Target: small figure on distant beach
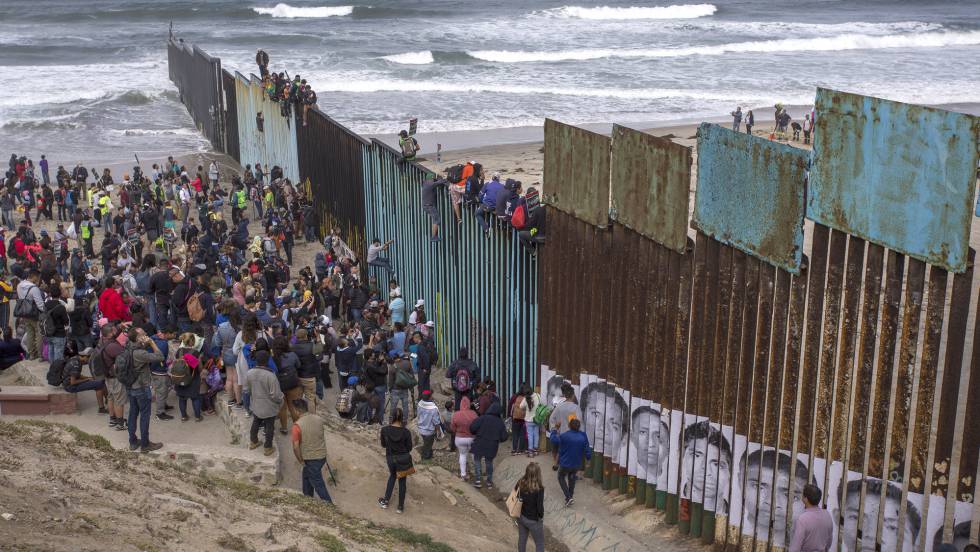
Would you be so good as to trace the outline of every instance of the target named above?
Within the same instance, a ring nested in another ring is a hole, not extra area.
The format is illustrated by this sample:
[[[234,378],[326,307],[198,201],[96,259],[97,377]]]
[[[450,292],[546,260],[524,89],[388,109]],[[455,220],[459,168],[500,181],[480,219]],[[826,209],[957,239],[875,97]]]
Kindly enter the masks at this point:
[[[804,138],[804,144],[809,144],[813,127],[813,122],[809,113],[805,117],[802,127]]]
[[[735,111],[731,112],[731,114],[733,117],[733,123],[732,130],[736,133],[740,131],[740,127],[743,115],[740,106],[738,106]]]
[[[746,134],[752,134],[752,128],[754,125],[754,115],[752,110],[749,110],[746,115],[745,120],[745,130]]]

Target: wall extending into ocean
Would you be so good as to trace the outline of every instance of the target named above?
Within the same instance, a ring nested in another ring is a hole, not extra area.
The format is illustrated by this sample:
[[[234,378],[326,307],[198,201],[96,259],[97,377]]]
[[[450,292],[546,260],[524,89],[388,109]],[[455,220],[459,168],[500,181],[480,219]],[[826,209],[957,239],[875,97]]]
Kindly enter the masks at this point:
[[[781,550],[787,546],[805,483],[815,484],[835,522],[835,550],[930,551],[944,541],[962,548],[979,539],[980,343],[971,309],[979,309],[973,279],[975,252],[970,246],[980,125],[976,117],[822,89],[817,90],[815,140],[812,152],[707,124],[699,128],[693,217],[689,214],[694,152],[675,143],[616,125],[608,137],[549,120],[545,127],[545,185],[549,237],[537,260],[520,249],[511,230],[496,228],[487,240],[469,217],[456,225],[445,196],[440,198],[444,240],[431,244],[418,190],[427,172],[377,141],[366,141],[315,111],[307,127],[282,125],[277,106],[263,97],[254,78],[236,77],[235,105],[224,90],[190,85],[197,78],[223,87],[204,53],[171,43],[171,75],[195,121],[216,147],[247,163],[280,164],[294,180],[308,182],[325,228],[339,225],[361,256],[368,238],[396,239],[393,255],[407,301],[423,297],[433,309],[444,360],[461,344],[469,344],[484,370],[501,382],[505,401],[521,380],[539,384],[550,401],[564,381],[573,385],[584,413],[585,428],[596,453],[585,474],[603,487],[634,497],[638,505],[665,510],[664,520],[720,550]],[[257,131],[255,118],[264,111],[266,130]],[[228,139],[237,127],[237,145]]]

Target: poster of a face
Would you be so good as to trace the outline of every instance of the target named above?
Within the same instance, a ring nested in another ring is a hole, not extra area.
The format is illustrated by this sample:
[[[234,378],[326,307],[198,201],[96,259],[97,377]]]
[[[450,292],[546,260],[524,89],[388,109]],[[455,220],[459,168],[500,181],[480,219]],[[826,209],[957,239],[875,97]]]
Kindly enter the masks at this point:
[[[672,494],[676,494],[678,490],[678,476],[680,469],[680,448],[679,444],[682,427],[683,413],[678,410],[661,409],[661,420],[662,424],[667,420],[666,426],[662,425],[659,438],[660,446],[660,472],[658,476],[658,490],[665,489]]]
[[[630,424],[631,420],[629,407],[631,398],[629,391],[617,386],[615,389],[618,397],[612,400],[607,400],[607,416],[611,408],[621,408],[623,414],[620,418],[622,421],[622,435],[620,436],[619,443],[614,450],[616,451],[615,461],[617,466],[626,466],[628,462],[628,446],[631,428]]]
[[[786,541],[787,522],[791,523],[793,518],[803,511],[801,493],[808,480],[809,475],[806,465],[799,460],[792,460],[789,452],[750,447],[754,449],[742,455],[739,462],[739,480],[744,482],[742,497],[742,532],[777,546],[784,546]],[[791,475],[791,465],[794,461],[796,465],[795,474]],[[768,528],[772,520],[772,534]]]
[[[732,448],[722,433],[719,426],[710,424],[706,418],[689,424],[684,430],[682,449],[681,497],[703,505],[706,511],[724,514],[728,513],[728,498],[719,494],[717,489],[727,489],[730,483],[732,464]]]
[[[629,418],[630,413],[626,401],[617,391],[616,386],[598,378],[586,385],[584,380],[580,398],[580,406],[594,451],[600,453],[617,461],[628,430]]]
[[[561,376],[550,370],[548,366],[542,364],[541,377],[541,391],[542,399],[549,405],[553,406],[561,396],[561,386],[566,380]]]
[[[631,413],[629,444],[629,462],[628,471],[629,475],[634,475],[640,480],[656,483],[659,466],[659,441],[657,437],[660,426],[660,411],[652,408],[649,400],[633,397],[631,403],[632,408]]]
[[[932,543],[932,550],[937,550],[941,544],[945,542],[951,544],[956,548],[957,552],[964,552],[965,548],[970,542],[970,526],[971,522],[967,520],[955,524],[951,541],[945,541],[943,535],[945,527],[941,526],[934,532]]]
[[[840,500],[839,496],[833,503],[843,520],[841,531],[842,550],[849,552],[859,552],[859,550],[874,550],[877,532],[881,489],[883,483],[880,479],[866,478],[866,493],[863,510],[859,507],[861,499],[861,479],[857,478],[849,481],[840,487],[840,493],[846,492],[842,513],[840,509]],[[883,482],[886,486],[881,535],[881,550],[897,550],[899,519],[902,498],[900,485],[890,482]],[[921,512],[922,496],[910,494],[906,504],[907,511],[902,548],[902,552],[910,552],[914,549],[922,527]],[[860,547],[858,547],[858,528],[861,532]],[[852,477],[860,474],[850,473]]]
[[[594,418],[603,416],[604,406],[603,401],[597,401],[591,406],[583,404],[584,398],[583,394],[577,393],[578,404],[582,413],[582,419],[583,425],[582,429],[586,434],[593,452],[601,452],[600,448],[601,444],[597,443],[596,434],[596,421]],[[580,389],[588,389],[590,385],[598,381],[597,377],[591,374],[581,373],[579,379],[580,385]]]

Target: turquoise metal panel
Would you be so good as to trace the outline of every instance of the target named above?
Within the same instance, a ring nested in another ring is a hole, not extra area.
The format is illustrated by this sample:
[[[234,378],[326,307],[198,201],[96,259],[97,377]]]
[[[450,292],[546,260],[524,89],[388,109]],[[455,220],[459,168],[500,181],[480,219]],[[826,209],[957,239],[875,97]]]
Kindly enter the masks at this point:
[[[261,103],[261,95],[254,94],[249,78],[236,72],[235,91],[237,104],[240,162],[243,166],[248,165],[254,166],[257,162],[262,163],[264,168],[266,159],[264,138],[258,130],[256,118],[257,110],[256,106]]]
[[[266,163],[269,168],[278,164],[283,170],[283,174],[293,182],[299,182],[299,168],[295,127],[296,123],[295,114],[287,118],[280,114],[279,105],[271,100],[262,93],[261,82],[256,79],[252,83],[253,89],[258,89],[258,95],[262,97],[261,110],[264,116],[264,132],[266,155]]]
[[[969,115],[820,88],[816,96],[816,124],[807,209],[809,218],[828,226],[847,232],[955,272],[963,272],[966,268],[978,158],[978,139],[980,119]]]
[[[805,177],[807,152],[792,147],[704,122],[698,129],[698,176],[693,225],[716,240],[736,247],[773,265],[798,274],[802,257]]]

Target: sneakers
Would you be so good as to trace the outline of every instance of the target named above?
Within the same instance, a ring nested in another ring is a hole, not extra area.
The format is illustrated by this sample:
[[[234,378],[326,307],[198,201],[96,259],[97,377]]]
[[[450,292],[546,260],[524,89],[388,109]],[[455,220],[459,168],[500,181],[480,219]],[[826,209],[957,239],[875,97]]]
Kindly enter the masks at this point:
[[[396,513],[399,514],[403,514],[403,509],[399,508],[397,510],[396,508]]]
[[[478,489],[482,488],[482,483],[480,479],[475,479],[477,480],[474,480],[473,486]]]
[[[276,449],[269,447],[271,448],[264,448],[264,455],[266,456],[270,456],[274,454],[275,450]]]
[[[227,406],[234,407],[238,408],[238,404],[236,400],[234,399],[229,399],[227,402]]]
[[[203,416],[199,416],[195,417],[195,422],[201,422],[204,420]]]
[[[249,450],[253,450],[259,447],[260,446],[259,442],[251,442],[249,445]]]
[[[171,405],[165,405],[164,409],[166,410],[164,411],[169,411],[173,409],[175,407]]]
[[[566,507],[569,507],[574,504],[574,498],[572,497],[570,497],[566,499],[565,504]]]
[[[389,504],[389,502],[383,498],[378,498],[378,502],[379,506],[383,509],[387,509]]]
[[[182,417],[181,415],[181,422],[185,422],[189,421],[189,417],[187,415],[183,415]]]
[[[156,415],[156,418],[161,421],[166,421],[174,419],[174,417],[170,415],[165,412]]]
[[[493,484],[492,481],[487,481],[485,486],[487,489],[491,489],[493,488]]]
[[[107,408],[103,407],[100,407],[98,410],[98,414],[108,414],[108,412]]]
[[[129,446],[129,450],[131,451],[135,451],[140,448],[140,446],[139,442],[134,442],[136,443],[130,443]]]
[[[164,445],[161,443],[150,442],[144,447],[140,447],[140,453],[146,453],[157,450],[161,449]]]

